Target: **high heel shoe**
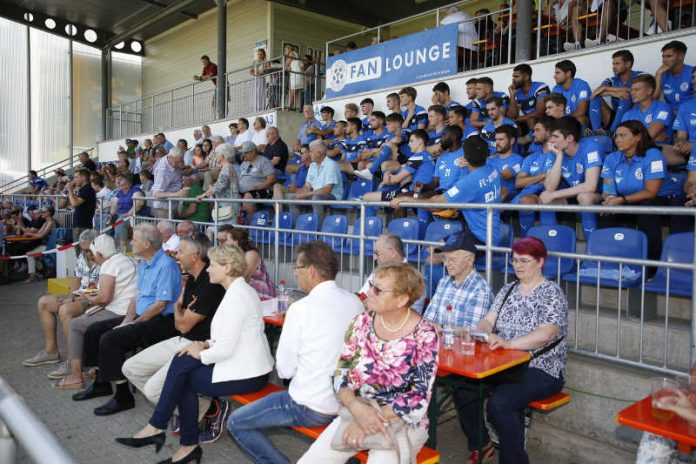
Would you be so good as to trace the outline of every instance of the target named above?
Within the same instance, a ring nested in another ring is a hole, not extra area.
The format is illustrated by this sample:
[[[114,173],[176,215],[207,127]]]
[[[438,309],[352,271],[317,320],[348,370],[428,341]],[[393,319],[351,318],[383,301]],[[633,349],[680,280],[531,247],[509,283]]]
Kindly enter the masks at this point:
[[[150,445],[155,445],[156,452],[159,452],[166,440],[166,436],[164,432],[159,433],[148,437],[136,438],[131,437],[123,438],[116,438],[115,441],[120,444],[130,447],[139,448]]]
[[[181,459],[177,461],[173,461],[171,457],[165,460],[159,462],[156,464],[185,464],[190,463],[194,461],[199,464],[202,458],[202,449],[200,446],[196,446],[188,455]]]

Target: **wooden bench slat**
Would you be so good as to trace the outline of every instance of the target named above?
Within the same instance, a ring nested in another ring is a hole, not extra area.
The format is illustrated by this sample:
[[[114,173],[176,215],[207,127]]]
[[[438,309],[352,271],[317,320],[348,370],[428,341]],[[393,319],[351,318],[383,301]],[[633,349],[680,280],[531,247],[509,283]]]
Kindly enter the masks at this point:
[[[535,401],[529,404],[530,407],[536,409],[543,411],[549,411],[557,408],[566,404],[570,402],[571,396],[565,392],[561,392],[557,394],[541,400]]]

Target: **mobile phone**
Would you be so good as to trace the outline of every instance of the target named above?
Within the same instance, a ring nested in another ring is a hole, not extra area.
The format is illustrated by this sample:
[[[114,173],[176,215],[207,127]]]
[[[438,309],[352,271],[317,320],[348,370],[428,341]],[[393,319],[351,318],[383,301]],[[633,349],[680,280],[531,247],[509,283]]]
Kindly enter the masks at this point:
[[[478,341],[484,343],[488,343],[488,335],[490,334],[483,332],[471,332],[470,335],[476,339]]]

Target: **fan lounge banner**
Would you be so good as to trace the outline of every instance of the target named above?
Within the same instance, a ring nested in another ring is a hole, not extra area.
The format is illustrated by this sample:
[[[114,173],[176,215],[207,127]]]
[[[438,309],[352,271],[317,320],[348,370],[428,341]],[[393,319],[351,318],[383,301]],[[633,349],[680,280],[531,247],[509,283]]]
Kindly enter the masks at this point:
[[[451,24],[368,47],[329,57],[326,77],[328,98],[338,97],[453,75],[457,73],[457,24]]]

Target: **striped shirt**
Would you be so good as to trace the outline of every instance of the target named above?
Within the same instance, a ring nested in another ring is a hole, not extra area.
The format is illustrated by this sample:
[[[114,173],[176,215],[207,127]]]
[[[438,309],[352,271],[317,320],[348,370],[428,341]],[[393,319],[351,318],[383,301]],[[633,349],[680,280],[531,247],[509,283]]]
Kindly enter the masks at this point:
[[[493,295],[485,279],[473,269],[460,284],[455,283],[451,276],[445,275],[439,282],[436,290],[424,314],[426,320],[442,325],[447,306],[452,306],[452,310],[455,314],[455,323],[456,327],[475,326],[487,314],[493,300]]]
[[[179,191],[182,187],[182,171],[173,165],[168,155],[160,159],[155,165],[153,170],[154,182],[151,190],[153,195],[157,192],[164,192],[171,193]],[[154,201],[153,206],[158,209],[167,209],[169,204],[165,201]],[[172,207],[174,211],[178,206],[174,201]]]

